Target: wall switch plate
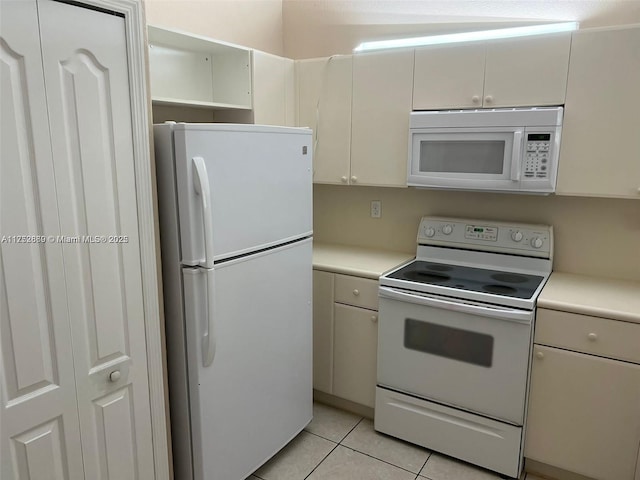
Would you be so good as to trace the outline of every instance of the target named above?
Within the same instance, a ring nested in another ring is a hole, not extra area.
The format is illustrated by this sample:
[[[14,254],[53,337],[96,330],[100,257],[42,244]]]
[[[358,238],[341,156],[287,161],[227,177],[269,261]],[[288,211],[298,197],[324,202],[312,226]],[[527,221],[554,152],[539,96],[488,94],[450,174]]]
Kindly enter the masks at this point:
[[[375,201],[371,201],[371,217],[374,218],[380,218],[381,216],[381,201],[379,201],[373,200]]]

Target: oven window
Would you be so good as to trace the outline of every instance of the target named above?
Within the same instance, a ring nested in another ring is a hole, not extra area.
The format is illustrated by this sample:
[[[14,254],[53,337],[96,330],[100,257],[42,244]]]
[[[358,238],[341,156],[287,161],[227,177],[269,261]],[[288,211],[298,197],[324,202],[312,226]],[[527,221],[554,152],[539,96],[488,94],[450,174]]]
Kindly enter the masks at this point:
[[[452,141],[438,140],[420,141],[420,172],[491,174],[502,174],[504,167],[505,141],[499,140],[481,140],[477,141],[465,140]]]
[[[492,336],[488,335],[407,318],[405,322],[404,337],[404,347],[410,349],[486,367],[491,367],[492,363],[493,346],[494,340]]]

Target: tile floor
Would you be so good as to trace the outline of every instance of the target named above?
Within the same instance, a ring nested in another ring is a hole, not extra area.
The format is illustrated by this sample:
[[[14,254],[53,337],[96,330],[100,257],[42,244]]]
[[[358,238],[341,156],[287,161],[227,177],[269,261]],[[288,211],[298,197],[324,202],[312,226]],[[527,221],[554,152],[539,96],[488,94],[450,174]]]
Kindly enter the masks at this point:
[[[246,480],[440,480],[488,480],[501,479],[497,474],[453,459],[379,433],[375,432],[371,420],[315,402],[313,420],[297,437],[266,464]],[[525,480],[538,480],[531,475],[527,475]]]

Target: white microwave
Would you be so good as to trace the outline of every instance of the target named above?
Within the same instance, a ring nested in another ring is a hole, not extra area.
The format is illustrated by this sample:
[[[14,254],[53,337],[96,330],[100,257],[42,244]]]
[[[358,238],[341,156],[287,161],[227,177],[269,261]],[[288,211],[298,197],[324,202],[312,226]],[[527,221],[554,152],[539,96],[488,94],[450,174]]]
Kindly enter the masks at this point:
[[[563,113],[563,107],[440,111],[417,111],[411,113],[410,124],[408,170],[408,186],[438,189],[547,194],[555,192]]]

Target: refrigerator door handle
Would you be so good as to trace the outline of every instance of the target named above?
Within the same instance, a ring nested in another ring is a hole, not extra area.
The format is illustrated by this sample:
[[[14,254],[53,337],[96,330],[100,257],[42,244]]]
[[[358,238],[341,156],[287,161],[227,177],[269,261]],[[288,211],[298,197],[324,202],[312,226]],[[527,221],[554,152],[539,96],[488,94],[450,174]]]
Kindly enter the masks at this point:
[[[214,306],[215,293],[214,286],[214,270],[208,270],[206,273],[206,288],[207,293],[206,297],[207,305],[207,319],[206,323],[207,327],[207,331],[203,335],[202,342],[203,362],[203,366],[206,367],[210,366],[214,360],[216,348],[216,340],[214,324],[215,317]]]
[[[193,178],[195,192],[200,196],[204,230],[205,256],[204,260],[199,262],[199,265],[205,268],[212,268],[214,263],[213,256],[213,227],[211,207],[211,197],[209,181],[205,163],[203,157],[193,157],[192,160],[195,174]]]

